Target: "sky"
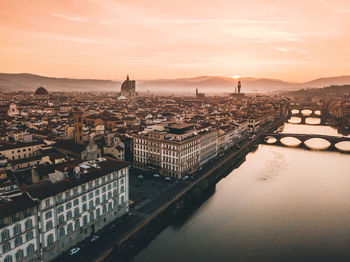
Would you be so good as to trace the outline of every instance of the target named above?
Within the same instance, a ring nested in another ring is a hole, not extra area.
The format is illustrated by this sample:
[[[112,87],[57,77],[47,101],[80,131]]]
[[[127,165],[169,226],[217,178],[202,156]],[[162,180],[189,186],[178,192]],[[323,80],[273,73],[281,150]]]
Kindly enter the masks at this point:
[[[203,75],[212,75],[273,78],[297,82],[311,80],[315,78],[350,74],[350,0],[246,0],[242,1],[230,0],[82,0],[0,0],[0,73],[19,73],[26,72],[49,76],[81,78],[114,79],[124,79],[127,74],[136,79],[153,79],[191,77]]]

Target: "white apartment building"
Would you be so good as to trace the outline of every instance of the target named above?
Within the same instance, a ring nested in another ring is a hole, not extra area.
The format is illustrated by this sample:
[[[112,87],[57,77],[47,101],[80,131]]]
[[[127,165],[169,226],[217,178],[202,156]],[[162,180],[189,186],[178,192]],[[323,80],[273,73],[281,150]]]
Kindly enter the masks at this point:
[[[203,159],[212,158],[212,154],[216,155],[216,140],[217,132],[209,129],[197,131],[193,124],[174,124],[165,123],[148,128],[148,131],[133,136],[134,156],[134,166],[137,168],[150,171],[155,173],[180,179],[186,175],[195,171],[200,165],[200,152],[202,146]],[[209,138],[209,144],[204,140]]]
[[[5,227],[0,228],[0,237],[4,234],[5,238],[1,238],[0,250],[2,259],[6,259],[6,262],[16,261],[20,258],[24,261],[50,261],[62,253],[93,234],[122,215],[126,214],[129,210],[128,204],[129,198],[128,163],[111,159],[100,158],[100,159],[81,163],[69,171],[65,168],[49,175],[50,180],[27,187],[26,193],[20,196],[27,200],[27,204],[33,212],[26,211],[26,216],[22,215],[21,220],[17,221],[12,220],[13,212],[9,211],[1,216],[3,221],[8,221]],[[27,236],[28,231],[32,232],[33,238]],[[22,242],[16,239],[19,234],[22,238]],[[18,212],[24,212],[21,208],[24,204],[21,204]],[[11,207],[11,200],[6,204]],[[9,238],[7,235],[6,230],[9,230]],[[28,219],[32,219],[31,225]],[[19,230],[18,222],[21,226]]]

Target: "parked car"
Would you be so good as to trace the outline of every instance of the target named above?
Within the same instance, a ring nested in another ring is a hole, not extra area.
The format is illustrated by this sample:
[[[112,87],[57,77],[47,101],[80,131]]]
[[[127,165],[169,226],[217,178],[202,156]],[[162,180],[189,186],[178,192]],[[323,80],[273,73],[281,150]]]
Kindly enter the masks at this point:
[[[168,181],[172,180],[171,179],[170,177],[165,177],[164,179]]]
[[[80,250],[80,248],[79,247],[75,247],[73,248],[69,251],[69,255],[73,255],[79,252]]]
[[[186,175],[186,176],[183,177],[182,180],[186,180],[190,177]]]
[[[159,178],[161,176],[158,174],[154,174],[153,177]]]
[[[143,175],[138,175],[137,178],[142,179],[144,178]]]
[[[91,238],[90,242],[94,242],[98,240],[99,236],[98,235],[95,235]]]

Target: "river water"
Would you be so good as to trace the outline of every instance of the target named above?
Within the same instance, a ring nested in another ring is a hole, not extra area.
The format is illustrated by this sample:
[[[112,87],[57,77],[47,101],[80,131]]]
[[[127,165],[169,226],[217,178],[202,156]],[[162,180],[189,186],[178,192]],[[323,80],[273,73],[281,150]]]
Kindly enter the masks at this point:
[[[133,259],[134,262],[163,261],[173,262],[199,261],[204,262],[223,261],[257,261],[261,262],[278,261],[350,261],[350,155],[337,152],[316,151],[269,145],[259,145],[257,150],[248,154],[245,162],[217,184],[215,193],[196,210],[183,221],[170,225]],[[326,126],[299,125],[286,123],[283,132],[298,133],[337,134],[335,129]]]

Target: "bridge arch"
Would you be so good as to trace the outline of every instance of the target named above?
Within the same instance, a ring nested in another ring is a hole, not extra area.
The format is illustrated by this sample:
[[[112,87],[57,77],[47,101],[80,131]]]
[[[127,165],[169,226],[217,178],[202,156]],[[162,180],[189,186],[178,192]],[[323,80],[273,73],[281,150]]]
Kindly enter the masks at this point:
[[[310,138],[304,141],[305,146],[311,149],[316,150],[324,150],[329,148],[332,144],[327,140],[323,138],[313,137],[315,138]]]
[[[292,136],[285,136],[287,137],[283,137],[279,139],[280,143],[283,145],[290,147],[297,147],[299,146],[304,142],[299,139]]]
[[[336,149],[342,152],[349,152],[350,154],[350,141],[343,141],[336,143],[334,146]]]

